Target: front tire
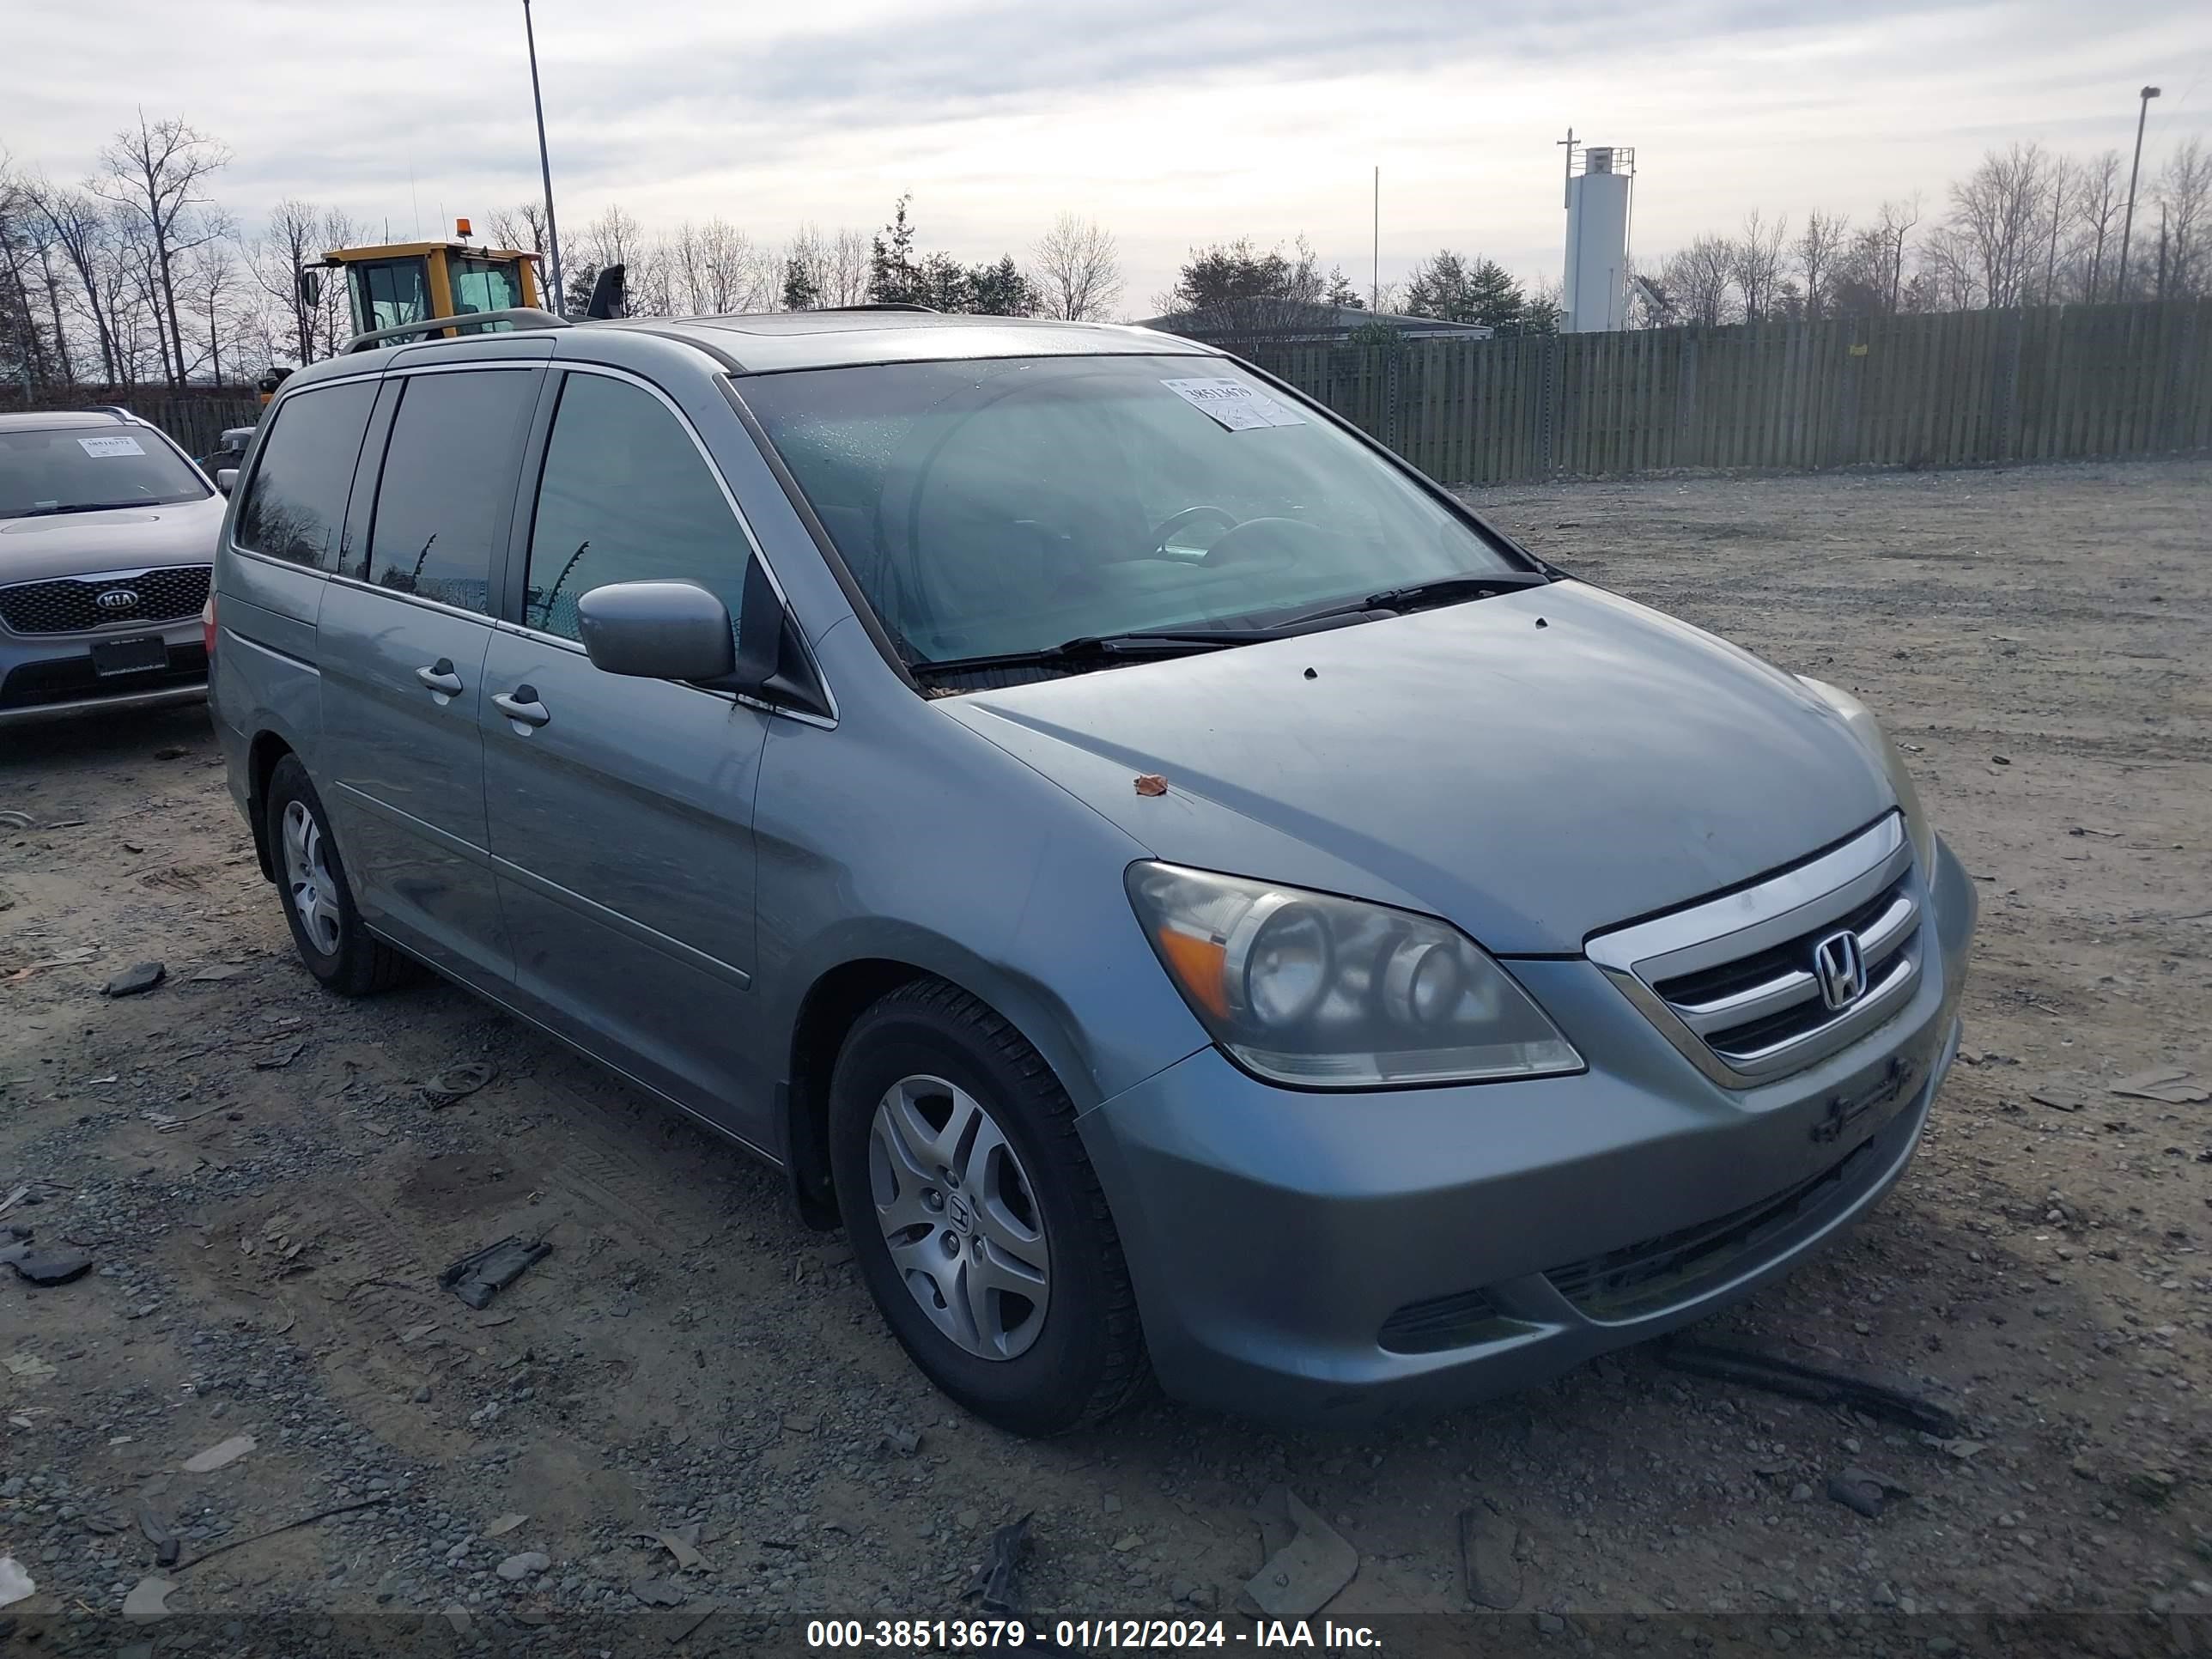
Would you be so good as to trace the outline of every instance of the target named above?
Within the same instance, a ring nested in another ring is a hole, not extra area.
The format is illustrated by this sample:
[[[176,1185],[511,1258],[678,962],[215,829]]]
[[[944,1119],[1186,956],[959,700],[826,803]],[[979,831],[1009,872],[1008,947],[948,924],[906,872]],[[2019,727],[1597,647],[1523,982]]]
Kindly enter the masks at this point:
[[[343,995],[362,996],[386,989],[403,977],[406,959],[370,933],[360,918],[325,808],[297,757],[287,754],[278,761],[270,777],[265,802],[265,829],[287,921],[301,961],[325,987]]]
[[[978,1417],[1017,1434],[1045,1437],[1098,1422],[1127,1403],[1150,1375],[1133,1291],[1112,1218],[1075,1126],[1073,1105],[1044,1060],[1012,1025],[975,998],[943,981],[924,979],[890,994],[863,1014],[848,1035],[832,1076],[830,1115],[830,1158],[837,1197],[861,1275],[902,1346],[939,1388]]]

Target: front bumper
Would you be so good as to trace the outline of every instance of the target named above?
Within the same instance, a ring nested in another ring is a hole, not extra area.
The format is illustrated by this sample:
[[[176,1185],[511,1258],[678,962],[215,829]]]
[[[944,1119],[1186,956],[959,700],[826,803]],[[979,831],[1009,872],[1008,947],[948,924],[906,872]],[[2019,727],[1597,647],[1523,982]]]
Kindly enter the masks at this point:
[[[135,711],[202,701],[207,696],[208,661],[200,620],[196,617],[151,623],[136,629],[106,629],[96,634],[58,635],[0,634],[0,728],[84,715]],[[160,665],[114,675],[101,675],[95,663],[92,647],[125,634],[161,636],[167,659]]]
[[[1120,1227],[1155,1369],[1169,1393],[1197,1404],[1313,1421],[1354,1421],[1389,1409],[1455,1405],[1535,1384],[1590,1357],[1702,1317],[1790,1269],[1872,1206],[1905,1170],[1959,1042],[1957,1009],[1977,905],[1970,879],[1941,843],[1923,917],[1927,969],[1905,1011],[1848,1048],[1759,1088],[1725,1091],[1702,1075],[1588,961],[1516,960],[1510,968],[1592,1063],[1584,1075],[1516,1083],[1355,1094],[1287,1091],[1252,1079],[1209,1048],[1086,1114],[1081,1128]]]

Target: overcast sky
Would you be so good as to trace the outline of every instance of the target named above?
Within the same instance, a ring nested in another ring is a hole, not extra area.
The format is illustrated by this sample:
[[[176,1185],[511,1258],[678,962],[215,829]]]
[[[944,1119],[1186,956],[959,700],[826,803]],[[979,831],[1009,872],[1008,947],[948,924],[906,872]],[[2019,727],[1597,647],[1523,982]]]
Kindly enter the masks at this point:
[[[2212,28],[2186,0],[823,0],[774,8],[680,0],[537,0],[536,20],[559,219],[573,228],[617,201],[655,228],[718,213],[763,239],[782,239],[799,220],[874,228],[908,190],[923,242],[973,259],[1025,248],[1059,210],[1097,217],[1120,239],[1130,315],[1145,315],[1191,244],[1248,234],[1264,244],[1304,234],[1364,289],[1370,273],[1370,167],[1382,167],[1382,277],[1388,283],[1440,244],[1497,258],[1522,276],[1558,276],[1562,226],[1559,137],[1636,148],[1635,247],[1649,260],[1704,228],[1733,228],[1750,206],[1799,217],[1814,205],[1861,214],[1920,187],[1931,201],[1987,147],[2027,138],[2079,153],[2132,144],[2137,87],[2155,82],[2145,168],[2175,139],[2212,130]],[[77,177],[135,107],[184,116],[235,152],[217,191],[248,227],[286,195],[340,206],[403,237],[462,213],[483,219],[538,189],[520,4],[315,6],[242,0],[84,0],[12,8],[0,86],[0,149],[58,178]]]

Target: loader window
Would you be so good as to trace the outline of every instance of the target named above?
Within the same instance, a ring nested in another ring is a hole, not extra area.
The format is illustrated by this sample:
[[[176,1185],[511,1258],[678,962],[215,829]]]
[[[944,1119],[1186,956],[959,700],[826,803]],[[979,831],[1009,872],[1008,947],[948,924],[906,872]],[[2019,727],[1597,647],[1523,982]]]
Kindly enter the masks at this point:
[[[357,330],[365,332],[422,320],[430,315],[427,260],[419,257],[356,263],[348,266],[349,286]]]
[[[463,258],[452,259],[450,265],[454,313],[489,312],[520,307],[523,303],[518,270],[512,264]],[[511,323],[500,322],[465,328],[459,331],[467,333],[509,331]]]

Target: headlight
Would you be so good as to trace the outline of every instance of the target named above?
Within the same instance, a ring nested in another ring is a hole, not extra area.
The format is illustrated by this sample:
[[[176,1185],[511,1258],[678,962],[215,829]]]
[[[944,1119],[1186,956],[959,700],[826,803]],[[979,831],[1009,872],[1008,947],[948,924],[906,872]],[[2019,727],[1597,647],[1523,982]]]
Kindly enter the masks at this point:
[[[1827,683],[1802,674],[1798,679],[1841,714],[1847,726],[1867,750],[1882,764],[1905,818],[1906,829],[1923,880],[1933,881],[1935,832],[1920,804],[1911,777],[1894,744],[1887,737],[1871,710],[1856,697]]]
[[[1336,1088],[1522,1078],[1581,1070],[1583,1059],[1498,963],[1453,927],[1434,918],[1360,902],[1155,862],[1131,866],[1127,884],[1139,917],[1170,975],[1211,1036],[1251,1072],[1285,1084]]]

